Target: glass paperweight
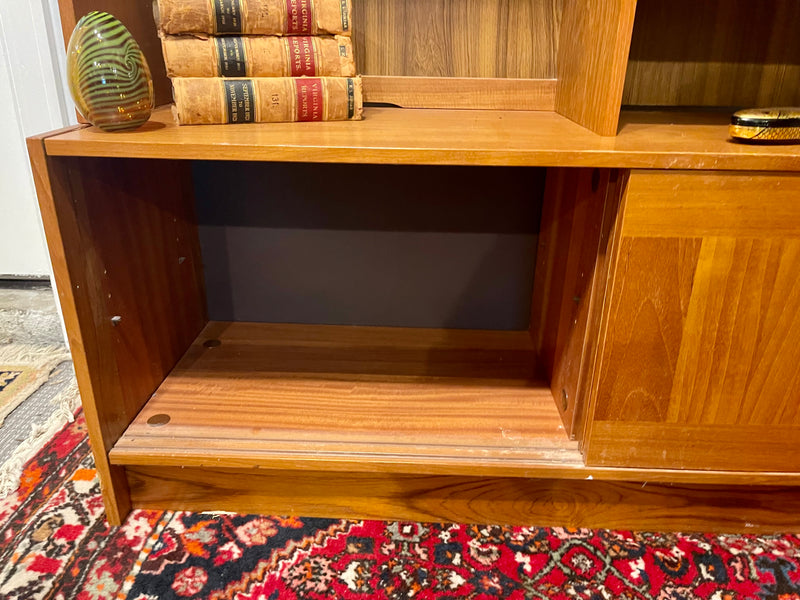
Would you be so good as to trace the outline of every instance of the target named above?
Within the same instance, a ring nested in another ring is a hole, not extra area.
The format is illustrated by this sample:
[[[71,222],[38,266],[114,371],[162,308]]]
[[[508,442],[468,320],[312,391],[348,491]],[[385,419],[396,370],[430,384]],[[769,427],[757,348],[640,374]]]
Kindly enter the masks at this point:
[[[151,75],[144,55],[134,38],[121,22],[108,13],[93,11],[81,18],[72,33],[67,51],[67,76],[72,97],[80,114],[89,122],[106,131],[116,131],[137,128],[149,119],[154,103],[154,95]]]

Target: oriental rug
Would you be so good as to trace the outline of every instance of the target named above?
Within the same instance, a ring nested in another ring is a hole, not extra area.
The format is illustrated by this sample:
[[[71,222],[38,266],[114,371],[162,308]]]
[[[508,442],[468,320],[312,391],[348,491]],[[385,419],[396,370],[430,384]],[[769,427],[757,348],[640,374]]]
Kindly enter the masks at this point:
[[[484,526],[467,524],[356,521],[259,515],[211,514],[136,510],[119,529],[107,525],[82,417],[63,429],[25,467],[20,488],[0,502],[0,599],[95,600],[115,599],[148,600],[211,599],[251,600],[306,599],[523,599],[627,599],[800,600],[800,536],[703,535],[553,528]]]
[[[24,464],[70,420],[79,403],[79,396],[68,352],[64,345],[0,344],[0,498],[16,489]]]
[[[0,349],[0,426],[2,426],[5,417],[44,383],[59,363],[69,359],[69,355],[64,347],[40,346],[21,344],[1,344]]]

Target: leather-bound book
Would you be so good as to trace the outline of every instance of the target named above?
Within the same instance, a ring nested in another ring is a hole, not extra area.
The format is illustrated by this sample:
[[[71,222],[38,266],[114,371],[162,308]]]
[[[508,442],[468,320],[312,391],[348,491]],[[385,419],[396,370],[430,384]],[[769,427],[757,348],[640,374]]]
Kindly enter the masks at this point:
[[[163,36],[162,47],[168,77],[289,77],[314,76],[351,77],[355,75],[355,63],[351,39],[343,36],[192,36]]]
[[[349,36],[351,32],[351,0],[155,0],[154,13],[160,34],[165,35],[192,33],[203,33],[219,35],[236,34],[279,35],[306,35],[337,34]]]
[[[361,120],[363,109],[361,78],[357,77],[303,77],[297,78],[281,77],[263,78],[176,78],[172,79],[175,104],[174,111],[178,123],[182,125],[211,124],[231,124],[277,122],[350,120]]]

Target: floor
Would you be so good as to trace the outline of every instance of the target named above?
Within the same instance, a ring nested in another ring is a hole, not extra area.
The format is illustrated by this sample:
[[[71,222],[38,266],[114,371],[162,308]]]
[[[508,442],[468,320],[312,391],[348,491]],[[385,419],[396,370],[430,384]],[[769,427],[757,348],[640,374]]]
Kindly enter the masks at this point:
[[[52,289],[48,282],[37,282],[0,280],[0,344],[23,343],[58,346],[65,343]],[[48,381],[8,416],[0,430],[0,466],[8,459],[17,447],[29,437],[32,428],[47,421],[57,405],[54,401],[75,377],[71,361],[65,361],[55,370]]]
[[[64,342],[60,319],[56,308],[55,297],[48,281],[17,281],[0,279],[0,344],[15,343],[50,344],[59,344]]]

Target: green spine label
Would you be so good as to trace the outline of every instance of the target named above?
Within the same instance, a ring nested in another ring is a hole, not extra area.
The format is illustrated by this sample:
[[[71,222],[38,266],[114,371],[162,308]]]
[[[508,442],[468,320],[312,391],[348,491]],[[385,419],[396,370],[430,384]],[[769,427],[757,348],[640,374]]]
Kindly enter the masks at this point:
[[[241,0],[212,0],[215,20],[215,33],[243,33]]]
[[[218,71],[220,76],[225,77],[247,77],[246,58],[243,39],[237,36],[227,36],[225,37],[216,37],[216,42],[218,58]]]
[[[347,0],[340,0],[341,11],[342,25],[342,31],[345,32],[349,31],[349,16],[347,4]]]
[[[225,80],[223,83],[226,94],[228,113],[228,123],[232,124],[243,123],[250,123],[255,122],[255,97],[253,81],[249,79],[239,79],[237,80]]]
[[[353,78],[348,78],[347,81],[348,105],[348,119],[352,119],[354,115],[355,111],[354,85]]]

